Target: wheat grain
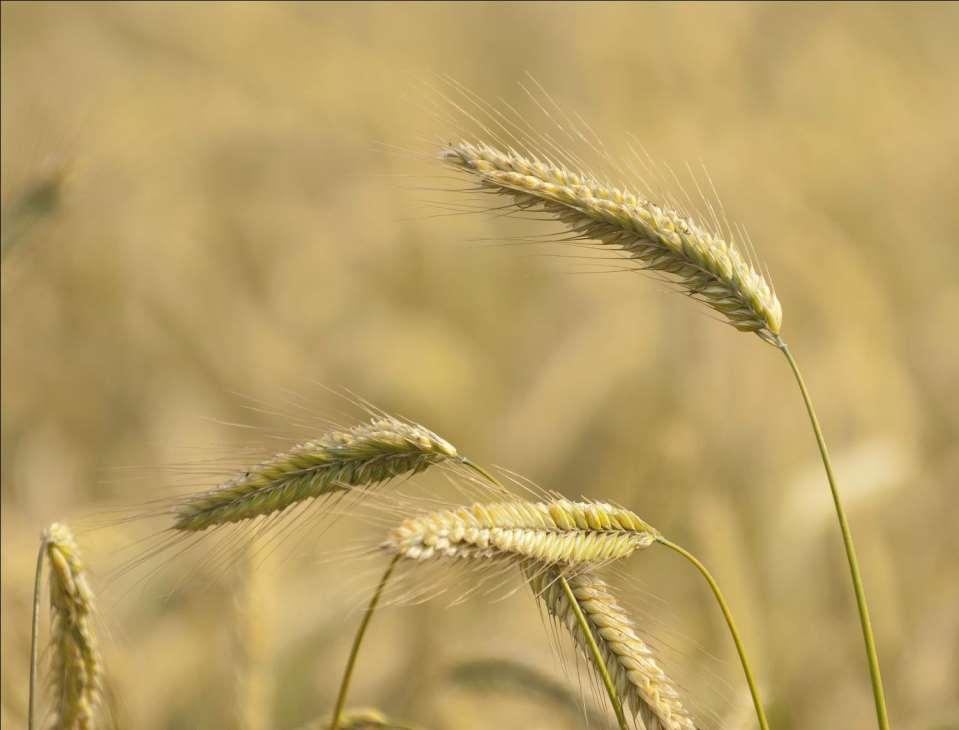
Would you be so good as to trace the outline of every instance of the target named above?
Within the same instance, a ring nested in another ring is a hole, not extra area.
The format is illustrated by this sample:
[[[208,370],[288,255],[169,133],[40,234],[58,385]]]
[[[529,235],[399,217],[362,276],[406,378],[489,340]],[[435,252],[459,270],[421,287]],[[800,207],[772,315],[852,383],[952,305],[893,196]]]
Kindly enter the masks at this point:
[[[336,430],[276,455],[217,488],[188,496],[175,509],[174,530],[199,532],[215,526],[242,521],[283,511],[295,504],[356,486],[376,485],[400,476],[417,474],[430,466],[449,460],[465,462],[453,445],[423,426],[384,415],[346,430]]]
[[[661,272],[683,288],[687,294],[703,302],[719,313],[738,330],[753,332],[775,346],[782,321],[781,306],[772,288],[733,243],[677,212],[650,202],[626,190],[604,186],[592,176],[512,151],[502,151],[486,144],[464,142],[453,143],[442,151],[442,159],[456,169],[478,179],[484,190],[509,195],[518,209],[543,211],[554,216],[580,240],[591,240],[621,250],[648,270]]]
[[[476,503],[469,507],[439,511],[407,519],[391,533],[383,546],[386,551],[409,559],[426,560],[434,557],[467,558],[532,558],[542,562],[596,563],[624,557],[638,549],[652,544],[658,533],[631,511],[600,502],[575,502],[559,499],[548,502],[512,502]]]
[[[551,615],[569,630],[579,648],[589,657],[587,642],[567,595],[559,586],[559,577],[564,575],[599,647],[620,701],[634,716],[638,716],[647,730],[695,730],[695,724],[683,705],[677,690],[656,659],[649,645],[638,636],[632,622],[611,593],[606,583],[587,568],[567,572],[564,566],[544,566],[539,562],[529,561],[522,565],[531,587]]]
[[[93,727],[97,707],[99,703],[102,669],[92,625],[94,608],[93,595],[86,581],[83,565],[72,532],[64,525],[55,522],[42,534],[50,570],[51,633],[52,655],[52,682],[55,711],[51,727],[57,730],[88,730]]]

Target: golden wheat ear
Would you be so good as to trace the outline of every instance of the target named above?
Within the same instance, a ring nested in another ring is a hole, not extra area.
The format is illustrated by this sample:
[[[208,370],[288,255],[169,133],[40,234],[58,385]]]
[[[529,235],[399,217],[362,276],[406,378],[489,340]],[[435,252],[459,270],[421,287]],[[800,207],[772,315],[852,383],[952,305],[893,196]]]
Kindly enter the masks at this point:
[[[574,240],[591,241],[622,251],[644,269],[661,273],[692,297],[705,303],[738,330],[753,332],[769,343],[776,345],[782,322],[782,307],[771,286],[731,241],[673,210],[646,200],[628,190],[605,186],[587,173],[485,144],[460,141],[442,149],[441,158],[448,165],[478,182],[483,190],[508,196],[518,210],[544,212],[551,215],[570,231]]]
[[[59,730],[86,730],[93,729],[101,697],[103,671],[93,628],[94,598],[86,579],[84,565],[71,530],[65,525],[55,522],[43,532],[37,568],[37,589],[44,559],[49,567],[51,622],[51,689],[53,704],[53,718],[49,727]],[[32,730],[35,726],[35,703],[37,623],[39,608],[39,589],[34,595],[34,618],[29,726]]]
[[[174,531],[197,532],[221,525],[244,521],[285,511],[294,505],[356,487],[374,486],[402,476],[415,475],[431,466],[447,462],[459,463],[475,469],[449,442],[423,426],[384,415],[348,429],[331,431],[317,439],[302,443],[253,467],[217,488],[186,496],[174,509]]]
[[[584,617],[620,700],[633,717],[639,717],[646,730],[697,730],[681,699],[679,691],[661,667],[649,645],[640,638],[632,621],[614,597],[608,585],[588,567],[571,571],[565,566],[553,565],[544,567],[540,562],[528,561],[523,564],[523,570],[534,593],[551,616],[568,630],[577,646],[587,658],[591,659],[591,645],[576,613]],[[570,592],[564,591],[561,581],[565,577]]]
[[[382,546],[388,553],[414,560],[428,560],[434,557],[508,559],[529,558],[545,563],[595,564],[626,557],[638,549],[652,545],[659,533],[631,511],[601,502],[573,502],[562,498],[546,502],[518,501],[474,504],[469,507],[434,512],[408,519],[391,533]]]

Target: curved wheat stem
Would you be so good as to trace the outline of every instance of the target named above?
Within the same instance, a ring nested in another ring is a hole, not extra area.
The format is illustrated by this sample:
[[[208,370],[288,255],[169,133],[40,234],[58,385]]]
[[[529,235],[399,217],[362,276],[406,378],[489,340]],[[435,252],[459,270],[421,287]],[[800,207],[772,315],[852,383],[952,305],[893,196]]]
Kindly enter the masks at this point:
[[[606,655],[598,642],[593,628],[587,618],[579,599],[574,592],[565,575],[560,574],[555,578],[562,590],[572,611],[579,637],[586,648],[587,655],[592,659],[594,667],[600,676],[617,719],[620,730],[629,730],[621,698],[606,661]]]
[[[344,721],[342,715],[345,705],[354,668],[364,636],[384,590],[401,556],[396,555],[390,562],[380,581],[366,610],[353,642],[347,664],[344,672],[330,724],[330,730],[337,730]]]
[[[382,546],[389,552],[409,559],[427,560],[435,556],[455,558],[496,558],[504,556],[530,558],[546,563],[593,564],[624,557],[653,543],[658,533],[633,512],[601,502],[572,502],[562,498],[548,502],[513,502],[479,503],[453,510],[443,510],[408,519],[392,532]]]
[[[400,476],[416,474],[432,465],[451,460],[465,462],[454,446],[422,425],[384,416],[346,430],[337,430],[278,454],[215,489],[187,496],[175,509],[174,529],[181,531],[201,531],[215,526],[242,521],[283,511],[295,504],[356,486],[376,485]]]
[[[51,638],[52,652],[52,682],[54,702],[54,718],[51,727],[60,730],[90,730],[94,724],[95,715],[100,699],[102,669],[92,625],[94,608],[93,594],[86,581],[84,567],[71,531],[64,525],[55,522],[43,532],[34,601],[34,621],[32,645],[31,692],[28,726],[34,729],[34,698],[37,622],[40,575],[44,554],[50,569]]]
[[[523,565],[529,583],[550,614],[566,627],[581,650],[590,656],[589,636],[581,627],[576,615],[577,608],[581,610],[595,639],[618,696],[633,715],[639,716],[647,730],[695,730],[695,724],[685,707],[675,686],[659,664],[649,646],[637,635],[634,625],[604,582],[589,569],[579,569],[565,575],[561,566],[544,567],[533,562]],[[564,576],[568,584],[569,593],[558,580]]]
[[[687,293],[715,310],[738,330],[753,332],[772,345],[782,325],[782,309],[773,289],[732,243],[679,213],[648,201],[626,190],[606,187],[587,173],[571,170],[557,164],[489,146],[462,141],[450,145],[442,151],[442,160],[479,181],[483,189],[511,196],[517,208],[539,210],[552,214],[580,240],[591,240],[623,251],[646,269],[663,273]]]
[[[739,656],[761,730],[768,730],[769,726],[751,667],[740,635],[725,597],[715,579],[702,562],[686,549],[660,536],[658,542],[676,552],[692,564],[700,573],[706,581],[714,595],[723,615]]]
[[[843,542],[855,595],[867,657],[879,730],[889,730],[889,722],[877,649],[864,588],[850,526],[846,517],[828,450],[809,392],[796,362],[786,343],[777,337],[776,343],[786,358],[797,382],[816,440],[824,466]]]

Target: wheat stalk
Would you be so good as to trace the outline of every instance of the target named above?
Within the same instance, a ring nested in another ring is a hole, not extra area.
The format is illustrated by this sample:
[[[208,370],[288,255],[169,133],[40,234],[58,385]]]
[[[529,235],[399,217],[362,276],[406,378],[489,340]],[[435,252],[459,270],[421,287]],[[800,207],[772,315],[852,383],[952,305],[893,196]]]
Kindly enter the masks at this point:
[[[357,486],[371,486],[405,475],[412,475],[445,461],[454,461],[472,466],[471,462],[460,456],[453,445],[423,426],[385,415],[346,430],[334,430],[317,439],[305,442],[276,455],[216,488],[188,496],[175,509],[174,530],[194,532],[225,524],[238,522],[283,511],[296,504]]]
[[[503,151],[486,144],[461,141],[442,149],[442,159],[452,167],[478,180],[484,190],[509,195],[518,209],[543,211],[554,216],[580,240],[592,240],[620,250],[649,270],[663,273],[693,297],[700,300],[719,313],[736,329],[754,333],[774,345],[782,323],[781,306],[772,288],[734,244],[680,213],[648,201],[627,190],[604,186],[591,175],[509,150]]]
[[[515,502],[476,503],[469,507],[438,511],[407,519],[389,535],[382,547],[389,553],[413,560],[427,560],[436,556],[455,558],[529,558],[546,563],[594,564],[624,557],[655,542],[658,532],[631,511],[601,502],[576,502],[559,499],[547,502]]]
[[[616,690],[617,695],[634,717],[639,716],[646,730],[695,730],[695,724],[683,704],[677,689],[659,664],[650,646],[638,636],[632,622],[611,593],[607,584],[588,568],[566,573],[564,566],[549,566],[545,568],[540,563],[526,562],[523,567],[531,587],[551,615],[568,629],[580,649],[589,657],[591,648],[577,616],[576,605],[585,617]],[[563,591],[562,578],[566,580],[570,592]]]
[[[52,689],[54,701],[54,714],[51,727],[57,730],[89,730],[94,726],[95,713],[100,701],[102,669],[93,628],[94,598],[85,578],[85,569],[72,533],[66,525],[54,523],[43,532],[37,571],[38,588],[44,555],[50,569],[49,581],[50,587],[52,665]],[[29,726],[33,728],[34,693],[36,657],[37,617],[40,593],[36,590],[34,599],[33,647],[31,661],[31,692]]]

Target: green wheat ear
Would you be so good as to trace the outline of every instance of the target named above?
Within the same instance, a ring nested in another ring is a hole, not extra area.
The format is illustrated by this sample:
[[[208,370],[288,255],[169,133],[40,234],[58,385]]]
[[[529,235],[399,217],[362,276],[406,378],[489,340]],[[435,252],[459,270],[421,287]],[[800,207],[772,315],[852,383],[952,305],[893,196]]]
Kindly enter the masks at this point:
[[[376,485],[400,477],[419,473],[431,466],[446,462],[455,462],[470,466],[470,462],[460,455],[452,444],[423,426],[387,415],[344,430],[335,430],[278,454],[240,474],[217,488],[186,496],[174,511],[174,530],[196,532],[224,524],[239,522],[284,511],[299,503],[355,487]]]

